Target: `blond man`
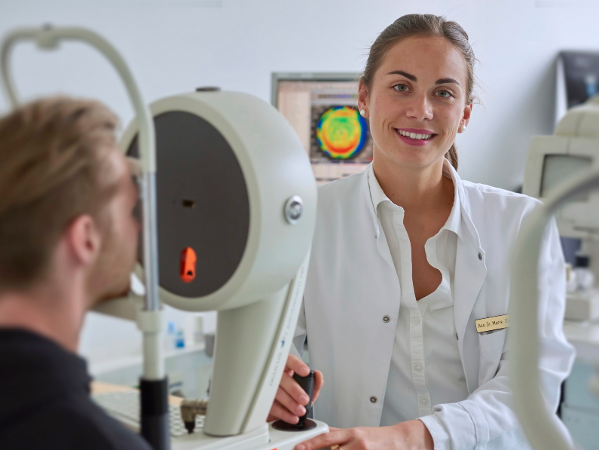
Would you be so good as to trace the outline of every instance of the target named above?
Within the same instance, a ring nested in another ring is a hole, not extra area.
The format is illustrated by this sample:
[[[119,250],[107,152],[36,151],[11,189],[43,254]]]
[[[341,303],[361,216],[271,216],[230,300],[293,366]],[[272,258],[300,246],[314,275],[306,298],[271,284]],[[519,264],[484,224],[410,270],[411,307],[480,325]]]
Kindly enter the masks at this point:
[[[120,295],[128,290],[130,273],[135,263],[139,224],[133,214],[138,195],[127,160],[118,150],[115,135],[118,120],[107,108],[97,102],[60,97],[36,101],[0,118],[0,356],[0,448],[5,449],[150,449],[143,440],[106,415],[90,398],[86,362],[75,354],[86,311],[99,302]]]

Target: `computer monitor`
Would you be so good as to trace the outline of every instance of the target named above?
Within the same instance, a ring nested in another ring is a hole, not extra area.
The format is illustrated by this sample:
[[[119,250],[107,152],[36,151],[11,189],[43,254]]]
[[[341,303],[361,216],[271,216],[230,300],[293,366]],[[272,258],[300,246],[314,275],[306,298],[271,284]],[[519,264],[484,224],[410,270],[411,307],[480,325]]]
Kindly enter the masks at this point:
[[[373,146],[367,121],[359,115],[357,103],[360,73],[272,73],[272,104],[279,110],[295,129],[309,157],[317,183],[322,184],[363,171],[373,158]]]
[[[599,121],[598,96],[584,104],[570,109],[559,122],[553,136],[536,136],[532,138],[527,159],[523,189],[524,194],[544,200],[549,197],[555,188],[574,175],[598,166],[598,143]],[[573,200],[555,214],[560,234],[565,237],[582,239],[598,237],[598,191],[594,191]]]
[[[556,91],[555,114],[555,124],[565,115],[567,110],[573,107],[583,103],[595,95],[598,95],[599,90],[599,53],[596,51],[563,51],[559,53],[556,63]]]

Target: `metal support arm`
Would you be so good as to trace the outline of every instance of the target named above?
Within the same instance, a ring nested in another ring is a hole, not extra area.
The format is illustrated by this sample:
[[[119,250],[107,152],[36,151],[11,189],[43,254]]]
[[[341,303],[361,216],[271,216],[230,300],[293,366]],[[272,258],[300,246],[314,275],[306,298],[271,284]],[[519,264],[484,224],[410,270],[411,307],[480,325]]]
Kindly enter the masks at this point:
[[[556,210],[569,200],[592,189],[598,189],[598,168],[584,175],[570,180],[559,187],[546,203],[537,207],[530,215],[524,223],[513,252],[513,266],[510,307],[511,311],[511,326],[510,352],[513,356],[511,363],[513,386],[513,400],[516,412],[520,420],[526,435],[532,446],[536,449],[572,450],[572,445],[558,429],[558,418],[548,409],[541,391],[541,381],[538,367],[539,357],[538,308],[538,287],[537,268],[542,236],[548,222]]]

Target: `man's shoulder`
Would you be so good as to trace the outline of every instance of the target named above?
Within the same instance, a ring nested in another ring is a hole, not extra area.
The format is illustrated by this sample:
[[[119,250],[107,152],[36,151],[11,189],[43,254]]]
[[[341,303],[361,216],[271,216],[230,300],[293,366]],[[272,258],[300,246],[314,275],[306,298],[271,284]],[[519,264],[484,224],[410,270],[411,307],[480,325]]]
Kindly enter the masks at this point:
[[[126,448],[133,450],[150,450],[149,446],[143,439],[109,416],[86,395],[76,394],[66,394],[56,401],[41,408],[13,423],[9,430],[0,431],[3,449],[17,449],[21,450],[41,448],[51,441],[57,448],[68,450],[73,449],[98,450],[114,450]],[[34,433],[28,433],[27,430],[38,430]]]
[[[150,450],[149,446],[140,436],[128,429],[121,423],[109,416],[98,405],[93,402],[89,396],[82,396],[83,398],[73,401],[67,400],[58,404],[55,409],[55,414],[61,415],[74,421],[80,429],[85,431],[78,434],[78,438],[81,439],[82,444],[89,442],[92,449],[118,449],[125,448],[135,450]],[[92,441],[97,441],[97,443],[92,444]]]
[[[92,401],[90,397],[86,397],[84,402],[80,405],[82,411],[81,417],[82,422],[86,423],[90,428],[96,430],[96,435],[104,440],[108,448],[125,448],[150,450],[148,444],[137,434],[126,428],[124,425],[108,415],[105,411]],[[127,442],[127,447],[122,444]]]

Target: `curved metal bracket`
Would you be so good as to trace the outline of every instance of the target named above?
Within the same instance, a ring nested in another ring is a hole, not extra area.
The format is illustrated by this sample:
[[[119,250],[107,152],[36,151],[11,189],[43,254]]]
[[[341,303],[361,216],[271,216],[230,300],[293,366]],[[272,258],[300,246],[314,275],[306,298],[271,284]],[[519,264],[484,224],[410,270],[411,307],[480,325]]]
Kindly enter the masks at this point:
[[[538,287],[537,268],[542,236],[548,222],[556,210],[569,200],[592,189],[598,189],[599,173],[597,168],[585,174],[572,178],[557,188],[545,204],[538,206],[524,222],[513,250],[513,269],[511,279],[511,290],[510,309],[511,325],[510,352],[513,356],[511,363],[514,407],[527,437],[533,447],[539,449],[572,450],[572,445],[558,429],[558,418],[548,409],[540,388],[541,382],[538,366],[539,359],[538,326]]]

